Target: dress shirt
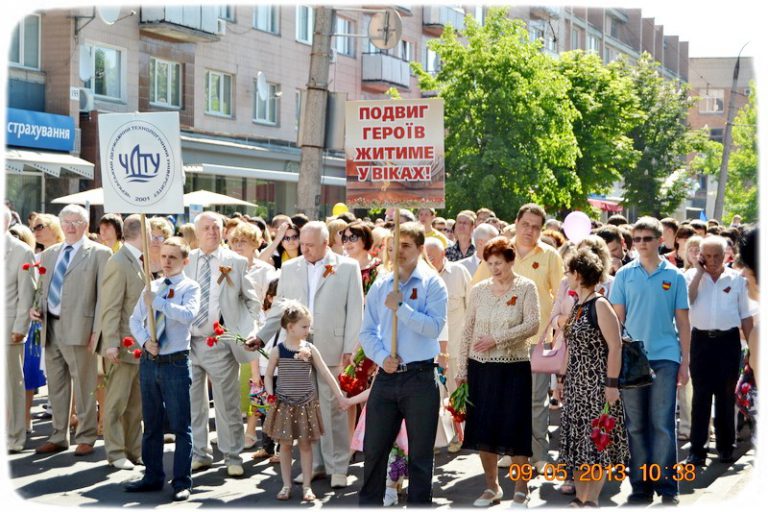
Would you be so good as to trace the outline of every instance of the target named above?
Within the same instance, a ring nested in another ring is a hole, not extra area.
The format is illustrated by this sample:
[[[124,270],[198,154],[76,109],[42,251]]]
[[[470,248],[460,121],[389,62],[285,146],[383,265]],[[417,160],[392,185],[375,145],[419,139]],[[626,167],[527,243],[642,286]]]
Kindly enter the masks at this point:
[[[75,243],[71,244],[72,248],[67,269],[72,263],[77,253],[83,247],[85,237],[83,237]],[[56,263],[52,269],[48,269],[51,273],[51,281],[52,279],[56,268],[63,257],[64,257],[65,249],[69,245],[63,242]],[[62,301],[55,307],[51,306],[50,302],[48,302],[47,312],[59,317],[61,314]],[[63,280],[62,282],[62,289],[63,287]],[[65,274],[66,276],[66,269]]]
[[[325,265],[328,264],[328,255],[326,251],[326,255],[320,260],[314,263],[305,260],[307,268],[308,290],[308,308],[314,316],[314,309],[315,295],[321,278],[325,270]]]
[[[749,302],[745,279],[739,272],[727,267],[715,283],[707,272],[699,280],[698,294],[694,303],[690,305],[689,315],[692,327],[701,330],[727,330],[741,327],[741,320],[753,315]],[[693,268],[686,271],[685,276],[687,282],[690,287],[697,270]]]
[[[175,276],[168,278],[171,282],[169,289],[164,295],[156,295],[152,305],[155,312],[162,312],[165,316],[165,334],[164,341],[159,350],[159,354],[164,355],[190,349],[190,327],[199,310],[200,302],[200,287],[197,282],[185,276],[183,272]],[[130,318],[130,328],[136,342],[142,346],[150,339],[150,334],[146,325],[147,317],[147,310],[142,293]],[[154,292],[165,287],[165,278],[160,278],[151,282],[151,288]],[[170,290],[174,291],[173,296],[169,298]]]
[[[193,325],[191,328],[192,335],[198,337],[206,337],[213,334],[213,322],[219,321],[221,314],[219,302],[220,290],[223,283],[218,285],[218,280],[221,274],[219,267],[221,266],[223,247],[220,246],[210,254],[211,279],[209,285],[208,321],[199,327]],[[196,282],[202,272],[202,265],[205,263],[204,254],[202,250],[198,258],[195,278]]]
[[[408,280],[400,285],[399,289],[402,294],[402,303],[397,311],[398,324],[397,339],[398,354],[404,363],[434,359],[439,353],[438,338],[447,319],[447,308],[448,296],[446,287],[440,276],[423,261],[419,261]],[[392,311],[384,305],[386,297],[393,289],[393,273],[384,276],[380,276],[371,287],[367,296],[363,324],[360,335],[360,341],[366,355],[380,366],[386,357],[390,355],[392,334]]]

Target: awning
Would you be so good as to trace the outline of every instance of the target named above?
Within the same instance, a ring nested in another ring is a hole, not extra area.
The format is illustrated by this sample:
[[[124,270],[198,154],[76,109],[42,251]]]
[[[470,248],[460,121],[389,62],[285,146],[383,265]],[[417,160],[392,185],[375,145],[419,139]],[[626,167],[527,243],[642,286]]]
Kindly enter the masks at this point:
[[[615,202],[599,199],[589,198],[588,200],[589,204],[604,211],[613,213],[617,213],[623,211],[623,207],[619,204]]]
[[[93,179],[94,171],[94,164],[80,158],[64,153],[59,153],[40,151],[34,151],[14,149],[6,149],[6,169],[18,172],[22,172],[26,170],[34,170],[41,171],[55,177],[59,177],[62,170],[68,171],[82,176],[86,178]]]
[[[185,173],[200,173],[208,175],[215,175],[233,177],[239,177],[252,178],[273,181],[290,182],[297,183],[299,179],[299,173],[260,169],[222,165],[208,164],[187,164],[183,166]],[[341,177],[321,176],[321,184],[326,185],[344,187],[346,186],[346,179]]]

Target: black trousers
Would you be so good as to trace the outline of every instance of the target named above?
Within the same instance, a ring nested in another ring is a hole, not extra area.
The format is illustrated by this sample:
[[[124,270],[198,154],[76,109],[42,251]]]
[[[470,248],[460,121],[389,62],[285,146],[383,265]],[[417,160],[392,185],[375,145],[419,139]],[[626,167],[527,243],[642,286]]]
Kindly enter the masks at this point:
[[[407,504],[430,505],[432,500],[432,484],[434,460],[434,445],[437,429],[439,409],[439,391],[434,368],[423,368],[400,373],[388,374],[381,370],[374,381],[367,404],[364,445],[364,479],[359,495],[359,505],[364,506],[382,506],[385,490],[388,458],[402,423],[405,418],[408,441],[408,468],[409,480]]]
[[[731,455],[735,447],[736,431],[735,393],[739,375],[741,348],[739,329],[735,328],[727,331],[720,331],[713,336],[711,331],[701,331],[693,328],[691,344],[690,371],[693,386],[691,432],[690,437],[691,445],[690,454],[702,457],[706,457],[709,435],[709,425],[713,396],[715,404],[715,414],[714,421],[717,452],[722,455]]]

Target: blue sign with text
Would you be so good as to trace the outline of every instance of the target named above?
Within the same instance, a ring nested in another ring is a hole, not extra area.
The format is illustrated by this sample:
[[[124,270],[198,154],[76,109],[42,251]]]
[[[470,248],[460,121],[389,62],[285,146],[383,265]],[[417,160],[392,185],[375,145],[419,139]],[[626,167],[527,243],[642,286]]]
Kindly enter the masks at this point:
[[[70,151],[74,148],[75,134],[75,120],[67,116],[10,108],[8,107],[6,144],[10,146],[19,146],[54,150],[59,151]]]

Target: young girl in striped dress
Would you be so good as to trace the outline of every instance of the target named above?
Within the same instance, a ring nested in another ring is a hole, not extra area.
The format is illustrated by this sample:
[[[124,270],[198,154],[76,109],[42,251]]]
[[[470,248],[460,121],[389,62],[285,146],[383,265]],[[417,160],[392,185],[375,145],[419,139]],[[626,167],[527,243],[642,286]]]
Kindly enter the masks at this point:
[[[287,332],[285,340],[271,350],[264,382],[267,393],[276,397],[268,412],[263,431],[280,444],[280,466],[283,486],[276,498],[280,500],[289,500],[291,495],[291,469],[293,440],[298,441],[303,479],[303,501],[313,501],[317,498],[310,487],[312,467],[312,443],[318,441],[324,432],[317,394],[312,377],[313,368],[334,389],[341,409],[349,408],[349,401],[342,393],[337,382],[314,345],[306,341],[312,321],[311,314],[305,306],[295,301],[287,301],[280,324]],[[276,366],[280,376],[276,392],[273,388],[273,376]]]

